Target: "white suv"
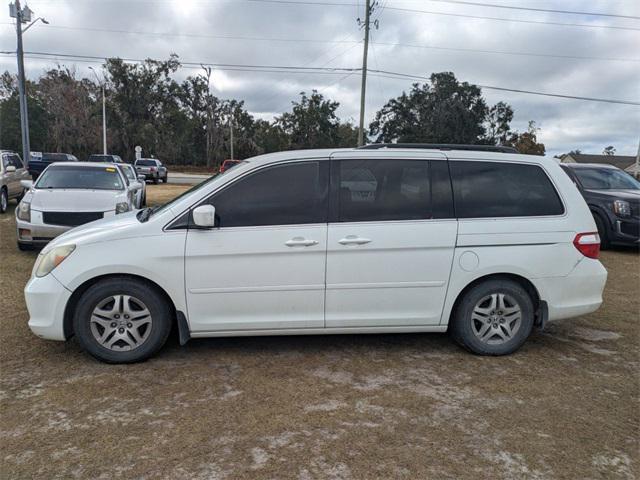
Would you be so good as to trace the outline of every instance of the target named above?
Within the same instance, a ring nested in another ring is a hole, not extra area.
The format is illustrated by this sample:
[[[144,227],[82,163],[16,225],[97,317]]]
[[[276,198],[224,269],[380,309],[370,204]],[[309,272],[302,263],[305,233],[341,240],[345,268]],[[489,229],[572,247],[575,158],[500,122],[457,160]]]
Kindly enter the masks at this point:
[[[64,340],[74,335],[85,350],[105,362],[126,363],[146,359],[161,349],[175,321],[182,344],[190,338],[257,335],[414,332],[449,332],[461,345],[478,354],[499,355],[515,352],[525,341],[535,325],[592,312],[600,306],[607,273],[598,260],[599,240],[594,220],[579,191],[553,159],[513,154],[494,149],[399,148],[388,145],[356,149],[292,151],[255,157],[195,187],[162,207],[127,213],[72,230],[51,242],[38,258],[25,291],[32,331],[44,339]]]

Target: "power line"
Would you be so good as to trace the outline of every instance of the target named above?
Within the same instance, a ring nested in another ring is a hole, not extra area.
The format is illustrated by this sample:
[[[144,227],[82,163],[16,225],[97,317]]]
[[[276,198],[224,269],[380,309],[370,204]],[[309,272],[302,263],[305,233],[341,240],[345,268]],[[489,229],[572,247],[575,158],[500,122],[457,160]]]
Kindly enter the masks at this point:
[[[459,0],[430,0],[428,1],[443,3],[467,5],[506,9],[530,11],[564,14],[591,16],[598,16],[629,19],[640,19],[638,16],[611,14],[599,12],[592,12],[576,11],[562,10],[515,6],[475,2]]]
[[[623,30],[640,31],[640,28],[608,25],[591,24],[569,23],[516,19],[512,19],[500,17],[494,17],[475,15],[459,14],[415,9],[399,7],[386,6],[386,9],[401,12],[418,13],[458,17],[510,22],[534,24],[573,27],[595,28],[616,29]],[[338,6],[347,7],[358,6],[354,3],[341,3],[326,1],[276,0],[242,0],[247,2],[292,5],[327,6]]]
[[[461,14],[440,12],[398,7],[386,6],[387,10],[435,15],[468,18],[520,23],[569,27],[600,28],[633,31],[640,31],[640,28],[608,25],[592,24],[566,23],[546,21],[542,21],[518,19],[511,19],[500,17],[495,17],[475,15]],[[249,0],[252,1],[293,1],[295,0]]]
[[[198,62],[180,62],[186,68],[201,68],[202,65],[211,66],[221,70],[244,71],[255,71],[270,70],[266,73],[284,73],[288,74],[296,72],[303,73],[317,73],[326,72],[330,74],[342,75],[346,73],[353,74],[358,73],[361,69],[357,68],[280,66],[233,64]],[[568,95],[487,85],[469,82],[483,89],[502,91],[550,97],[627,105],[640,106],[640,102],[633,101]],[[62,54],[39,52],[25,52],[25,55],[37,55],[43,59],[51,59],[51,57],[62,57],[76,61],[104,61],[108,57]],[[400,79],[408,79],[428,81],[429,77],[385,70],[377,70],[368,69],[369,74],[385,78]],[[142,63],[146,60],[138,59],[120,59],[129,62]],[[13,52],[2,51],[0,54],[4,55],[13,54]],[[313,68],[319,71],[310,72]],[[34,56],[29,58],[38,58]]]
[[[128,34],[148,36],[173,37],[207,38],[254,41],[267,41],[295,43],[358,44],[362,40],[349,40],[348,38],[336,40],[329,40],[294,38],[237,36],[233,35],[216,35],[193,33],[154,32],[107,29],[88,27],[56,26],[48,25],[40,28],[54,28],[66,30],[76,30],[123,34]],[[571,55],[501,50],[481,49],[441,46],[391,42],[370,42],[376,45],[440,50],[502,55],[568,59],[631,62],[639,63],[640,59],[630,58]],[[8,22],[0,22],[0,25],[14,25]]]
[[[485,89],[535,95],[542,96],[589,101],[605,103],[640,106],[640,102],[636,102],[624,100],[607,99],[592,97],[567,95],[519,89],[492,86],[469,82],[478,87]],[[430,81],[429,77],[382,70],[369,70],[370,73],[388,77],[389,78],[405,78]]]

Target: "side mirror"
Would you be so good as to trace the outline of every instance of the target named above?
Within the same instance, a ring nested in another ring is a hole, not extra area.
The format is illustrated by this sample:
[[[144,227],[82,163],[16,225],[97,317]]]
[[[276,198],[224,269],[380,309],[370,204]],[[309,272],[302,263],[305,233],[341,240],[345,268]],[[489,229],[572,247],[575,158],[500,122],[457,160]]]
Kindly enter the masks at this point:
[[[194,224],[198,227],[205,228],[213,228],[215,225],[215,207],[211,205],[200,205],[193,210],[193,220]]]
[[[12,173],[16,171],[16,167],[12,165],[10,165],[5,168],[6,173]]]
[[[146,176],[144,175],[137,175],[137,177],[138,181],[143,182],[147,181],[146,180]]]
[[[33,185],[33,181],[31,180],[21,180],[20,185],[25,189],[31,189]]]
[[[140,184],[138,183],[131,183],[128,188],[129,190],[134,192],[139,190],[142,188]]]

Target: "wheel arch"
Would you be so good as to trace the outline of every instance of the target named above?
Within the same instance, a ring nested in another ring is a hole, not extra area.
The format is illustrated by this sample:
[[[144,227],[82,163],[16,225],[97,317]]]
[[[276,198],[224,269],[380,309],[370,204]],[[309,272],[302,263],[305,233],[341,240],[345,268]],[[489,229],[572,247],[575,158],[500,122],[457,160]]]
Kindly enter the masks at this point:
[[[73,317],[79,300],[86,291],[92,286],[105,279],[120,278],[132,279],[148,285],[162,295],[167,303],[170,307],[172,314],[172,320],[175,324],[179,313],[174,302],[168,293],[157,283],[140,275],[132,274],[105,274],[90,278],[76,288],[69,299],[65,308],[63,323],[64,338],[69,339],[74,335],[73,326]]]
[[[467,292],[476,286],[484,282],[491,280],[509,280],[517,283],[525,289],[530,296],[534,306],[535,318],[534,323],[538,325],[544,322],[544,307],[545,303],[541,298],[538,290],[532,282],[526,278],[518,274],[517,273],[492,273],[484,275],[474,279],[459,291],[449,313],[447,321],[451,324],[451,319],[455,313],[461,301]]]

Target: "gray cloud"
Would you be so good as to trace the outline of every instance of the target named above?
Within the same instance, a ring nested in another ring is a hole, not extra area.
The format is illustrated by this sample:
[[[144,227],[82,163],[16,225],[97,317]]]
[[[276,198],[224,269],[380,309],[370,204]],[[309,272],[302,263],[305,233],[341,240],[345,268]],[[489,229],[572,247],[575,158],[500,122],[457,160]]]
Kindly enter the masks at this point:
[[[25,50],[134,58],[164,58],[176,52],[182,60],[222,63],[360,67],[363,46],[356,43],[321,43],[314,40],[358,42],[362,36],[355,19],[363,14],[363,0],[343,0],[356,6],[321,6],[257,3],[238,0],[103,0],[55,0],[29,2],[32,9],[49,20],[52,26],[36,25],[25,37]],[[466,49],[496,50],[591,57],[639,58],[640,32],[619,30],[536,25],[402,12],[379,7],[380,30],[374,30],[369,68],[427,76],[434,71],[453,71],[460,80],[481,84],[565,94],[640,101],[640,63],[587,59],[571,59],[479,53],[391,45],[397,43]],[[616,145],[619,154],[635,154],[640,136],[640,107],[557,99],[486,90],[484,94],[491,104],[504,99],[515,108],[514,127],[523,130],[531,119],[542,129],[540,136],[550,155],[576,148],[597,154],[608,144]],[[215,71],[212,84],[222,98],[240,98],[257,117],[269,118],[287,109],[299,92],[317,89],[341,103],[339,113],[343,119],[358,118],[360,76]],[[640,27],[640,21],[538,13],[436,3],[425,0],[379,0],[382,6],[543,21]],[[546,0],[541,7],[640,15],[640,4],[631,0],[606,1]],[[388,99],[411,88],[411,80],[369,77],[366,115],[370,119]],[[293,39],[293,42],[127,34],[60,29],[53,26],[81,27],[135,31]],[[15,48],[15,36],[11,25],[0,25],[0,42],[3,51]],[[35,77],[53,64],[49,61],[26,59],[28,76]],[[0,56],[0,68],[15,71],[15,58]],[[90,75],[86,63],[76,64],[80,75]],[[177,79],[193,74],[195,70],[183,69]]]

